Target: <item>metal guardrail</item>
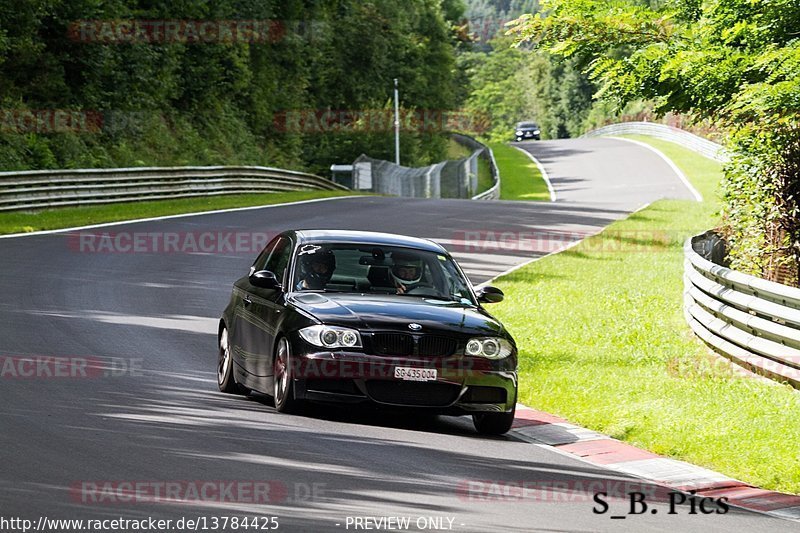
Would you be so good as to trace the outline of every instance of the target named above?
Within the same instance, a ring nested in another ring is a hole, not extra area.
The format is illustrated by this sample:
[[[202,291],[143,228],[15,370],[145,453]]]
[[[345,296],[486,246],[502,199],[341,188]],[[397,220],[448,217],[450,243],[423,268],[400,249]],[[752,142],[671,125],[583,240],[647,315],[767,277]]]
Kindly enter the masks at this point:
[[[726,162],[731,158],[723,146],[683,130],[666,125],[648,122],[626,122],[606,126],[593,130],[583,135],[582,137],[591,137],[615,135],[638,134],[646,135],[670,141],[685,147],[712,159],[722,162]]]
[[[687,240],[684,246],[685,263],[684,284],[684,311],[689,325],[698,336],[719,353],[753,372],[800,388],[800,289],[787,286],[735,271],[710,261],[718,237],[710,231]]]
[[[309,189],[326,190],[347,190],[347,188],[322,177],[306,173],[259,166],[214,166],[210,167],[158,167],[27,171],[17,172],[0,172],[0,211],[4,211],[76,205],[87,205],[142,200],[153,200],[218,195],[275,192]]]
[[[494,183],[489,189],[472,197],[472,200],[498,200],[500,197],[500,189],[501,181],[499,170],[492,150],[486,145],[484,153],[488,155],[489,164]]]
[[[481,151],[476,157],[483,157],[489,162],[490,170],[494,183],[489,189],[472,197],[471,200],[497,200],[500,196],[500,174],[492,149],[473,138],[467,135],[456,133],[450,134],[458,143],[468,147],[475,151]]]

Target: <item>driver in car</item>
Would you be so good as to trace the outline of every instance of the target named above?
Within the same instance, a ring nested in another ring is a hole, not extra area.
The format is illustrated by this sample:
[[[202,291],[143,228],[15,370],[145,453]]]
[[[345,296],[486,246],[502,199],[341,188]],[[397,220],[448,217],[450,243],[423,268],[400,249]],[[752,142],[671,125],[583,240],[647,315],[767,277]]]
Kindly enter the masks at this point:
[[[421,285],[423,269],[423,264],[421,258],[414,254],[398,253],[392,255],[393,264],[390,273],[397,290],[397,294],[405,294]]]
[[[301,252],[299,260],[299,277],[301,281],[296,285],[296,290],[320,290],[325,288],[326,284],[330,281],[336,266],[335,255],[331,250],[316,249],[305,253]]]

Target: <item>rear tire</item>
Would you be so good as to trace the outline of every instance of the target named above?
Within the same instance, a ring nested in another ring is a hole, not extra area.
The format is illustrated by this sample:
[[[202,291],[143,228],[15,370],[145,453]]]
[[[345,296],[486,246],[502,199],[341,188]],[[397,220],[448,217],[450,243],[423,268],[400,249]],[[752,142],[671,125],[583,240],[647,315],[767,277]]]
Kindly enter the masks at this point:
[[[218,386],[220,391],[225,393],[232,394],[247,395],[251,391],[237,383],[234,373],[234,365],[227,328],[224,326],[220,334],[219,343],[218,378]]]
[[[511,412],[505,413],[485,412],[487,413],[474,413],[472,416],[475,428],[481,435],[501,435],[507,433],[512,427],[515,415],[515,407]]]
[[[294,383],[291,371],[290,358],[290,349],[288,340],[284,337],[278,340],[276,348],[273,366],[273,378],[274,386],[273,395],[275,407],[278,412],[285,413],[297,413],[303,403],[294,397]]]

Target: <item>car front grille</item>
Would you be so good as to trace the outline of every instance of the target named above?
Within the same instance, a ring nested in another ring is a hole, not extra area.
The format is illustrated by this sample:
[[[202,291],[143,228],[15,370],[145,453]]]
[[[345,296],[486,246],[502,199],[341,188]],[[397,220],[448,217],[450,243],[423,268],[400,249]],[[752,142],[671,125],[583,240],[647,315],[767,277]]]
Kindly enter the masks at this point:
[[[449,337],[434,335],[414,335],[403,333],[375,333],[372,337],[372,350],[375,355],[388,356],[407,356],[418,355],[424,357],[444,357],[453,355],[457,347],[457,341]]]
[[[419,355],[422,356],[439,357],[452,355],[456,349],[456,340],[448,337],[432,335],[424,335],[419,340]]]
[[[414,339],[410,334],[398,333],[375,333],[372,338],[372,344],[373,350],[376,355],[394,356],[409,356],[414,354]]]
[[[366,382],[366,388],[369,395],[374,401],[398,405],[441,407],[447,406],[456,401],[461,389],[458,385],[436,382],[384,381],[375,380]]]

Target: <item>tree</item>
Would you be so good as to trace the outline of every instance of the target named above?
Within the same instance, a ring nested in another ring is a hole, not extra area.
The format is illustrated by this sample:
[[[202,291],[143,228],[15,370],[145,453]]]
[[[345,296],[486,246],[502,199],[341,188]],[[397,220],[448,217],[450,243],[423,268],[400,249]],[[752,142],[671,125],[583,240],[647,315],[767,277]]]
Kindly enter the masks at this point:
[[[733,267],[774,278],[774,257],[790,261],[795,269],[800,260],[800,164],[800,120],[797,112],[800,101],[800,43],[796,31],[800,24],[800,7],[795,0],[672,0],[652,3],[629,0],[543,0],[541,13],[520,17],[513,30],[518,43],[532,43],[540,49],[584,62],[586,71],[599,88],[597,95],[622,106],[637,99],[654,100],[659,112],[684,113],[714,121],[730,133],[730,146],[738,157],[726,168],[724,217]]]
[[[7,169],[60,167],[192,164],[262,164],[292,166],[325,173],[331,164],[351,161],[364,151],[376,157],[391,157],[393,147],[392,128],[350,131],[288,129],[276,123],[284,113],[300,110],[314,117],[328,110],[356,112],[382,109],[392,95],[392,78],[401,78],[404,108],[446,111],[456,106],[454,23],[461,18],[463,7],[459,0],[319,0],[220,0],[212,2],[149,0],[0,0],[0,168]],[[171,40],[152,42],[113,42],[85,40],[80,30],[94,21],[115,29],[132,21],[176,21],[181,22],[272,21],[278,31],[266,41],[190,42]],[[21,112],[45,109],[79,110],[103,115],[103,129],[92,133],[16,131],[6,111]],[[440,131],[404,131],[402,137],[404,161],[411,165],[443,159],[446,132]]]
[[[490,129],[484,136],[497,141],[512,139],[515,123],[524,120],[538,121],[544,138],[557,138],[581,135],[593,101],[594,87],[580,68],[577,61],[540,51],[511,46],[514,41],[505,35],[505,24],[525,13],[532,14],[539,9],[539,0],[468,0],[464,27],[469,42],[458,47],[457,61],[464,91],[460,94],[466,106],[474,115],[490,117]]]

